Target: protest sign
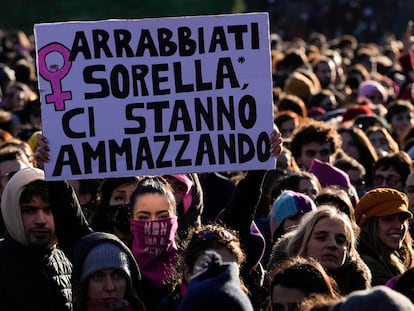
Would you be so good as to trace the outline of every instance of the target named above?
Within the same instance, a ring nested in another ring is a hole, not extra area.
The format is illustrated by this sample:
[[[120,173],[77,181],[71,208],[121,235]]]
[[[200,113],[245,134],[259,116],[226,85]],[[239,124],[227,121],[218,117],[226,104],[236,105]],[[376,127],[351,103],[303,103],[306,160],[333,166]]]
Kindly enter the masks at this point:
[[[51,161],[45,165],[46,179],[51,180],[97,178],[124,176],[195,172],[231,171],[274,168],[275,160],[270,154],[269,137],[273,123],[272,88],[268,17],[267,13],[239,14],[132,20],[110,20],[87,22],[71,22],[36,24],[34,28],[35,35],[42,114],[42,130],[49,141]]]

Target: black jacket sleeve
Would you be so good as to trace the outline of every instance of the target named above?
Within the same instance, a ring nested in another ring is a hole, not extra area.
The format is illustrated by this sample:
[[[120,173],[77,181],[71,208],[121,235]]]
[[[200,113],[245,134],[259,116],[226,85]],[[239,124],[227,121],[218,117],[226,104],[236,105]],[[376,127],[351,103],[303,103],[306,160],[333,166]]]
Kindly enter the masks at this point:
[[[49,194],[49,200],[54,218],[55,225],[55,229],[59,247],[63,250],[70,260],[72,260],[74,248],[76,243],[79,239],[93,231],[89,225],[82,211],[80,204],[72,187],[65,181],[48,181],[47,183]]]
[[[240,274],[246,286],[249,290],[252,303],[256,306],[262,302],[263,294],[261,286],[263,279],[263,270],[261,267],[260,261],[266,247],[264,238],[259,236],[260,232],[255,232],[251,230],[256,211],[257,205],[262,193],[262,184],[267,171],[263,170],[256,170],[252,171],[248,171],[245,177],[239,181],[228,203],[218,220],[234,230],[238,231],[242,249],[246,255],[246,260],[241,267]]]
[[[266,173],[266,170],[253,170],[247,172],[246,176],[241,180],[238,183],[225,209],[219,217],[219,220],[231,228],[238,231],[241,238],[250,233],[250,227],[255,215],[256,208],[262,192],[262,183]]]

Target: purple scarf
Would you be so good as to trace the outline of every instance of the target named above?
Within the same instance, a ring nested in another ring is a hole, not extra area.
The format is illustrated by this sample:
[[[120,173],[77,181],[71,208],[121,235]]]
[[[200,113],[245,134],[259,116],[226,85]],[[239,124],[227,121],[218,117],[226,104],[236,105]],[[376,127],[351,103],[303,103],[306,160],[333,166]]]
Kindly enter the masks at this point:
[[[143,275],[155,286],[159,289],[163,288],[170,275],[173,266],[176,264],[177,258],[176,259],[177,247],[175,241],[175,234],[178,227],[177,216],[171,218],[153,221],[144,221],[130,220],[130,227],[133,237],[132,250]]]

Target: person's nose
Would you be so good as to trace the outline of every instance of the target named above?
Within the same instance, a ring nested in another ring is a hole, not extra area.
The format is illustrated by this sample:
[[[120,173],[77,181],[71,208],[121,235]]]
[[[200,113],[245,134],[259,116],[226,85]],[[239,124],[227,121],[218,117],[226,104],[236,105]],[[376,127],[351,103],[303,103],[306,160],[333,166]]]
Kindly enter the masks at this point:
[[[404,226],[404,220],[402,220],[398,218],[396,218],[392,223],[392,227],[394,228],[398,228],[399,230],[403,230]]]
[[[114,283],[111,276],[107,276],[105,280],[105,288],[107,291],[111,291],[115,289]]]
[[[333,249],[337,249],[338,247],[337,241],[336,241],[335,237],[332,237],[327,239],[328,247],[329,248]]]
[[[47,217],[45,213],[41,210],[39,210],[36,215],[36,223],[41,224],[47,223],[46,222],[46,217]]]
[[[380,187],[388,187],[388,185],[385,179],[379,184],[377,185]]]

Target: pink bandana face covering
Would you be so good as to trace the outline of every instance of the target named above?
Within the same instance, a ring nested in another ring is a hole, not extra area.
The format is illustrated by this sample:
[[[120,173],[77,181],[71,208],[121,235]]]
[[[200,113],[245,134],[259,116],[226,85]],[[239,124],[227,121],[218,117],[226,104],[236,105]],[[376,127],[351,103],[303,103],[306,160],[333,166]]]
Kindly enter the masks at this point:
[[[177,217],[172,217],[166,219],[151,221],[130,220],[130,227],[133,237],[132,250],[143,275],[157,288],[162,289],[171,272],[171,269],[176,262],[177,247],[175,241],[175,236],[178,226]]]

